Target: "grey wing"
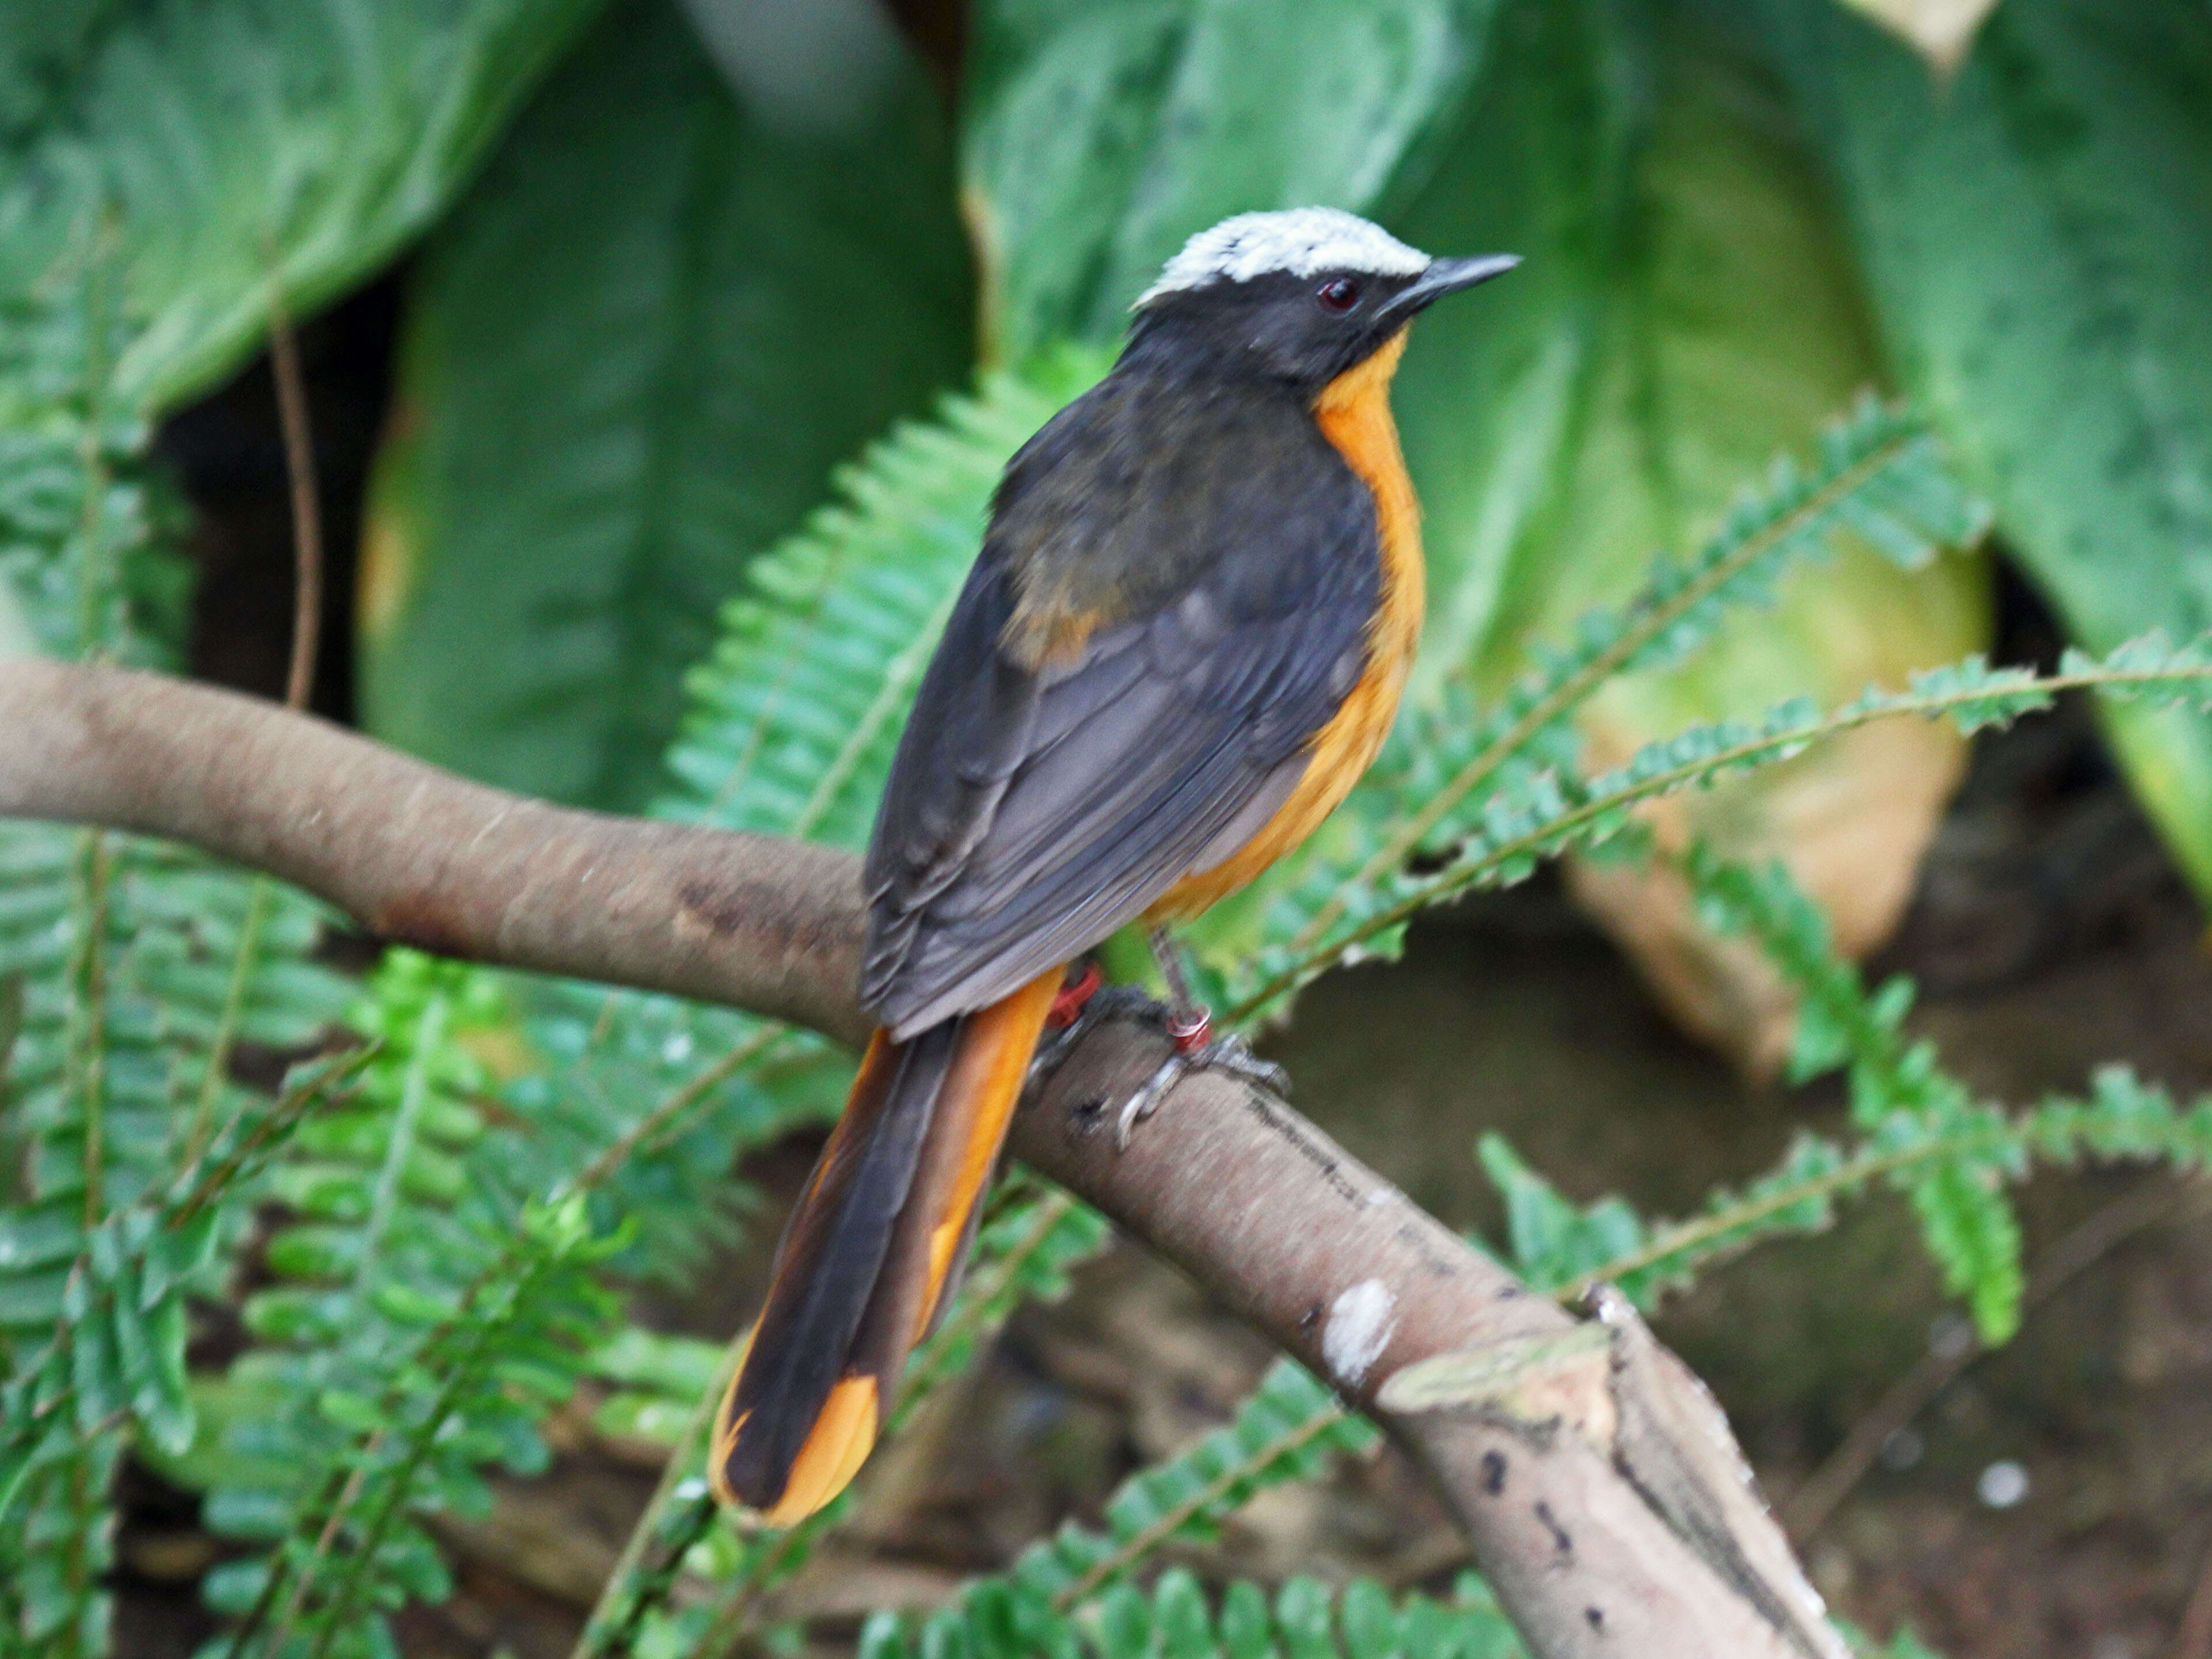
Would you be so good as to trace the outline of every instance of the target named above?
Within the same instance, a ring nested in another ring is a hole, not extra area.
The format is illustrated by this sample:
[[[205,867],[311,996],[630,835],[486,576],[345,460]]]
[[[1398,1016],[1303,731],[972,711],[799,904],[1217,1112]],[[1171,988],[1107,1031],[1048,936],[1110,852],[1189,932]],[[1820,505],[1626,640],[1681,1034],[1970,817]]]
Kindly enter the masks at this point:
[[[957,1012],[984,1006],[1092,945],[1137,916],[1183,876],[1224,858],[1262,824],[1304,769],[1306,744],[1335,712],[1361,673],[1381,578],[1371,503],[1356,483],[1326,517],[1283,527],[1292,545],[1266,538],[1219,560],[1170,605],[1097,632],[1073,664],[1032,672],[1010,660],[1000,642],[1014,603],[1011,578],[987,556],[971,576],[925,680],[887,787],[866,871],[872,926],[862,990],[870,1011],[902,1039]]]

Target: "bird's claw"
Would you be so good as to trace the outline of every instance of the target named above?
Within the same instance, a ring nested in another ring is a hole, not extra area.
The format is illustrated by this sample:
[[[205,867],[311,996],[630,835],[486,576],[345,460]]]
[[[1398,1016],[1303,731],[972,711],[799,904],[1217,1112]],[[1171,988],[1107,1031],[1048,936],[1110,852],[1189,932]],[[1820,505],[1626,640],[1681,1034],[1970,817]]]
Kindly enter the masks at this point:
[[[1188,1048],[1176,1035],[1176,1016],[1171,1010],[1168,1016],[1168,1031],[1176,1048],[1125,1103],[1115,1124],[1116,1151],[1126,1150],[1136,1125],[1152,1115],[1175,1085],[1191,1072],[1218,1071],[1250,1082],[1281,1096],[1289,1093],[1289,1077],[1281,1066],[1259,1058],[1244,1039],[1233,1034],[1207,1040],[1202,1034],[1208,1025],[1200,1010],[1200,1039]]]
[[[1216,1039],[1193,1058],[1194,1069],[1214,1070],[1241,1078],[1279,1096],[1288,1097],[1291,1090],[1291,1076],[1281,1066],[1259,1057],[1243,1037],[1230,1034]]]
[[[1088,967],[1057,995],[1033,1064],[1034,1073],[1042,1077],[1057,1067],[1082,1036],[1099,1024],[1117,1018],[1135,1018],[1159,1026],[1172,1044],[1171,1053],[1123,1104],[1115,1123],[1116,1150],[1126,1149],[1135,1126],[1152,1115],[1172,1088],[1191,1072],[1211,1070],[1229,1073],[1279,1094],[1288,1094],[1289,1077],[1281,1067],[1255,1056],[1246,1040],[1233,1035],[1213,1036],[1209,1011],[1201,1005],[1178,1007],[1156,1000],[1137,986],[1101,984],[1095,965]]]

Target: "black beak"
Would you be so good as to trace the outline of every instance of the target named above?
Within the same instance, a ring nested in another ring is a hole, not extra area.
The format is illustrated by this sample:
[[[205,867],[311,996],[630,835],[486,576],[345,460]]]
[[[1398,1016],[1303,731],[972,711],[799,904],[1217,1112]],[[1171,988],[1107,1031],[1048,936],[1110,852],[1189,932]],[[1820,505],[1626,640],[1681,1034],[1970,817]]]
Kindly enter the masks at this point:
[[[1422,275],[1380,308],[1383,316],[1393,319],[1408,319],[1442,296],[1476,285],[1510,270],[1522,262],[1520,256],[1509,254],[1461,258],[1439,258],[1432,260]]]

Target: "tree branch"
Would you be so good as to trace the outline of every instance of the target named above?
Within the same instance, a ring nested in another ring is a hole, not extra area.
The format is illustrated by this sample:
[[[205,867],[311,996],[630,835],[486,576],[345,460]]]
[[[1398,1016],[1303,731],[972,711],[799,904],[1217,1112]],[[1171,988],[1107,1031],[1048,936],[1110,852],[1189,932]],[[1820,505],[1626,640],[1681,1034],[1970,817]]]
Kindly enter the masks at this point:
[[[140,672],[0,659],[0,815],[96,824],[163,836],[282,878],[333,903],[375,934],[445,955],[652,989],[752,1009],[857,1042],[868,1030],[854,999],[863,919],[854,860],[834,850],[781,840],[559,808],[469,781],[328,724],[234,693]]]
[[[1383,1425],[1438,1487],[1538,1659],[1844,1658],[1709,1398],[1619,1298],[1600,1296],[1597,1321],[1582,1324],[1447,1231],[1273,1096],[1214,1073],[1188,1078],[1122,1152],[1108,1129],[1115,1109],[1164,1057],[1165,1037],[1137,1022],[1096,1028],[1036,1087],[1013,1127],[1013,1151],[1160,1251]],[[727,1002],[855,1040],[866,1030],[854,994],[864,915],[851,856],[779,840],[557,809],[466,781],[310,718],[228,693],[128,671],[0,659],[0,814],[96,823],[166,836],[284,878],[336,904],[374,932],[445,954]]]

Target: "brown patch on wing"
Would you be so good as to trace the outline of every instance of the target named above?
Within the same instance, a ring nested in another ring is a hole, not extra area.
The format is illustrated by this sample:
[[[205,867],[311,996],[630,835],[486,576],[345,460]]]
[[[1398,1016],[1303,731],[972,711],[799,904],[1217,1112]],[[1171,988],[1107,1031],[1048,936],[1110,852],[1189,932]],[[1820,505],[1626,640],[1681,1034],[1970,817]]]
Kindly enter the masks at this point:
[[[1086,644],[1104,619],[1098,611],[1078,612],[1042,603],[1034,603],[1025,598],[1018,606],[1005,627],[1002,641],[1008,655],[1030,672],[1073,664],[1080,658]]]

